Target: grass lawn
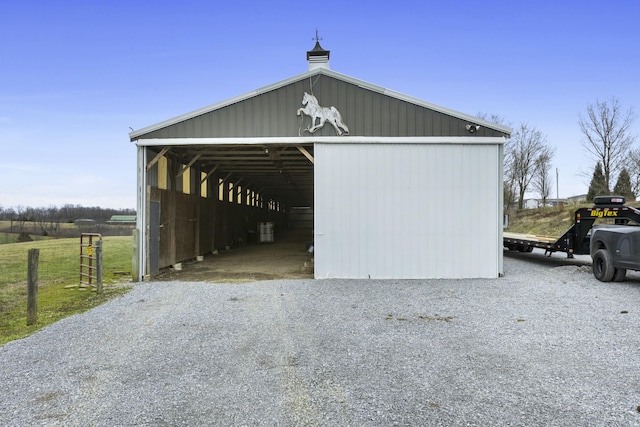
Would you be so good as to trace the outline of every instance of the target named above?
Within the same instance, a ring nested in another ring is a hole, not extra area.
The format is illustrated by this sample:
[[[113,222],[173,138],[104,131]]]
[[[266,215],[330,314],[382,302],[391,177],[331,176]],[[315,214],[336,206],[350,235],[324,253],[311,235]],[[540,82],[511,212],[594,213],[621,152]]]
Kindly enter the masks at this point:
[[[104,293],[100,295],[89,289],[81,291],[79,287],[67,288],[67,286],[79,284],[79,258],[80,250],[79,239],[55,239],[0,245],[0,346],[12,340],[25,337],[56,321],[68,316],[85,311],[127,291],[131,280],[132,250],[132,237],[103,237],[103,281]],[[40,249],[38,276],[38,320],[35,326],[26,326],[27,274],[28,251],[32,248]]]

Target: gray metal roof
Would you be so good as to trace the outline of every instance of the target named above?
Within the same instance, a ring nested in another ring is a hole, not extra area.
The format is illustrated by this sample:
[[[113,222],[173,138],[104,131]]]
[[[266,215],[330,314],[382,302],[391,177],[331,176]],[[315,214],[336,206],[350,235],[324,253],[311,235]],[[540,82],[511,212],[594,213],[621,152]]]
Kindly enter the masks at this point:
[[[229,99],[193,111],[146,127],[129,133],[130,140],[135,141],[147,134],[197,117],[252,98],[284,87],[299,81],[320,75],[324,75],[359,87],[366,90],[377,93],[424,108],[491,129],[509,136],[513,130],[508,127],[482,120],[476,117],[453,110],[434,104],[379,86],[324,68],[317,68],[307,72]]]

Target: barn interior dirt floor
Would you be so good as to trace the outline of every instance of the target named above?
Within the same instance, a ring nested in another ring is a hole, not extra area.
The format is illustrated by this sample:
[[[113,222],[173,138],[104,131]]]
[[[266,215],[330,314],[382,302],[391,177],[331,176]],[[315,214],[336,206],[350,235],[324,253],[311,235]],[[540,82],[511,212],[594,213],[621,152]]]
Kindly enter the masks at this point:
[[[259,243],[251,240],[245,244],[225,250],[219,250],[217,254],[207,254],[201,262],[194,259],[182,262],[182,270],[177,270],[171,267],[161,270],[160,275],[152,279],[159,281],[184,281],[225,282],[237,283],[267,280],[292,279],[306,279],[313,278],[313,254],[308,252],[306,243],[312,240],[312,230],[284,230],[275,232],[273,242],[269,243]]]

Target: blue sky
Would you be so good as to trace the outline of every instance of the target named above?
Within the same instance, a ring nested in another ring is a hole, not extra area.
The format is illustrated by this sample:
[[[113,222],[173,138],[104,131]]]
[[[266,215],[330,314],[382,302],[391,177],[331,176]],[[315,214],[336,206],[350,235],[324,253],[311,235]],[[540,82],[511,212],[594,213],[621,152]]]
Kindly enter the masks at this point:
[[[136,148],[128,139],[129,128],[138,129],[306,72],[306,51],[312,48],[316,27],[322,37],[321,46],[331,51],[330,69],[467,114],[499,114],[514,126],[524,122],[540,130],[557,150],[552,166],[559,169],[559,197],[585,193],[595,162],[583,151],[577,116],[595,101],[618,97],[622,106],[640,112],[640,2],[636,0],[604,1],[394,1],[330,1],[314,2],[286,1],[135,1],[5,1],[0,6],[0,149],[0,207],[76,204],[117,208],[136,208]],[[640,134],[640,117],[635,121],[634,134]]]

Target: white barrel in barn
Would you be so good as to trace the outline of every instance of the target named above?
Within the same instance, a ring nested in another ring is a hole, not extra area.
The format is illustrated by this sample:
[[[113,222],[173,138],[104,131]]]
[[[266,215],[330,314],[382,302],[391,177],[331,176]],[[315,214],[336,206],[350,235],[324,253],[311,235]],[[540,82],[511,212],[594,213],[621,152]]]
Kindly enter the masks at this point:
[[[273,222],[259,222],[258,225],[258,238],[260,243],[270,243],[274,242],[274,226]]]

